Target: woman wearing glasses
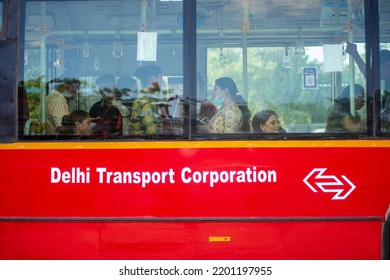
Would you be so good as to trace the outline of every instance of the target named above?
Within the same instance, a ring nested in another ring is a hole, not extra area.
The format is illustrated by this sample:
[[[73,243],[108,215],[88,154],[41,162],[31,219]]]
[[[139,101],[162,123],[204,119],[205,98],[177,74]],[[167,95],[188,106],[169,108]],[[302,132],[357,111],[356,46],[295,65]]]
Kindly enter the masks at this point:
[[[257,133],[280,133],[287,132],[281,127],[280,122],[277,113],[271,110],[263,110],[257,113],[256,113],[252,119],[252,127],[254,132]]]

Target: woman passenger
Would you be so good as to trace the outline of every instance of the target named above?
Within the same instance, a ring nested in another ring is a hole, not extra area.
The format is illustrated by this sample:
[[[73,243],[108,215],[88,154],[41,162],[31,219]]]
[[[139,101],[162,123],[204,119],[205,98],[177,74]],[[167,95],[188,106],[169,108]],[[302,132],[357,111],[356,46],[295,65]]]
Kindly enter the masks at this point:
[[[281,133],[286,132],[280,125],[279,119],[277,114],[275,111],[269,110],[263,110],[257,113],[256,113],[252,119],[252,127],[254,132],[257,133]]]
[[[221,133],[225,133],[250,132],[250,125],[249,121],[250,117],[250,112],[248,107],[242,96],[238,94],[238,90],[234,81],[231,78],[223,77],[215,80],[214,93],[215,96],[214,103],[219,109],[216,114],[210,119],[209,123],[199,126],[200,132]]]
[[[92,133],[91,118],[89,114],[85,111],[81,110],[76,110],[72,112],[71,112],[69,116],[64,116],[62,120],[62,125],[67,128],[66,129],[66,133],[64,134],[84,136],[93,134]]]

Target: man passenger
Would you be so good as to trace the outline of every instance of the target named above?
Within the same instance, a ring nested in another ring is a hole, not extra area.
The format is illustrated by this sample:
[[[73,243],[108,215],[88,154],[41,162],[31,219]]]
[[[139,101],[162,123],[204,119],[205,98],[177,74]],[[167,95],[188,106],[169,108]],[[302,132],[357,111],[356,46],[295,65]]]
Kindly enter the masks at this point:
[[[156,94],[160,92],[162,83],[162,71],[157,65],[147,65],[137,69],[135,72],[135,76],[140,80],[142,87],[138,97],[134,100],[130,124],[132,133],[136,135],[157,135],[162,133],[162,122],[157,103],[158,102]]]

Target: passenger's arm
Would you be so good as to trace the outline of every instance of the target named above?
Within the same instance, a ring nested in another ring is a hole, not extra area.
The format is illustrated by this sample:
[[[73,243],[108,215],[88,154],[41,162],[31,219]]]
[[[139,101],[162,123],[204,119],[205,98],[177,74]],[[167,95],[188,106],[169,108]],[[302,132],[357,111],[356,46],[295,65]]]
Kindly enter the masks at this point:
[[[354,58],[356,63],[358,66],[358,67],[364,76],[365,78],[366,76],[366,65],[364,61],[362,59],[357,50],[357,46],[356,44],[348,43],[346,48],[346,52]]]
[[[214,133],[214,131],[210,125],[206,123],[201,124],[197,125],[197,131],[201,133]]]
[[[352,133],[365,132],[366,130],[366,121],[361,120],[363,121],[355,122],[353,121],[350,116],[345,116],[341,121],[341,123],[345,129]]]

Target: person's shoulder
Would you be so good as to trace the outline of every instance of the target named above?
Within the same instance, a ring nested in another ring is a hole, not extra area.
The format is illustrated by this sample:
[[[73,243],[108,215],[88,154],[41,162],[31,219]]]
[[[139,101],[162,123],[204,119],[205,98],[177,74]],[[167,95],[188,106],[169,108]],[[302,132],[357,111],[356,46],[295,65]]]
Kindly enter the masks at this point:
[[[96,102],[91,106],[91,110],[93,108],[100,107],[102,102],[102,100],[100,100]]]
[[[142,106],[150,104],[152,100],[152,98],[151,98],[147,95],[143,94],[142,96],[137,97],[134,101],[134,103],[136,103],[140,106]]]
[[[64,98],[66,102],[66,99],[57,91],[51,91],[46,97],[46,103],[56,103],[61,102]]]
[[[227,106],[226,109],[228,111],[236,113],[242,112],[241,111],[238,105],[236,104],[231,104]]]
[[[62,95],[61,94],[60,92],[56,90],[54,90],[50,91],[46,96],[46,99],[50,99],[57,98]]]
[[[119,114],[119,109],[115,106],[110,106],[110,109],[109,107],[108,111],[112,112],[116,112],[114,113],[118,112]]]

